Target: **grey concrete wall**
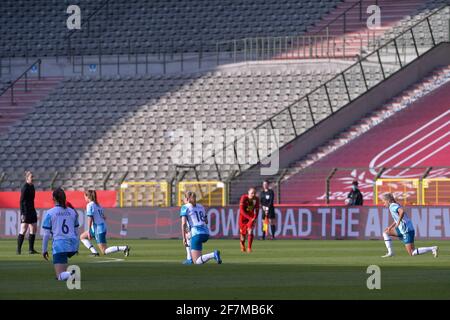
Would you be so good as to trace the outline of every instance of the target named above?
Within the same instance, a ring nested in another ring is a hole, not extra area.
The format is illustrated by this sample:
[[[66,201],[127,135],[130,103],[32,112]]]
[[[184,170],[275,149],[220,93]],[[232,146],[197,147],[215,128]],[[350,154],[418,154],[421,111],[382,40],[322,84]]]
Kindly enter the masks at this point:
[[[130,55],[105,55],[100,58],[96,56],[86,56],[82,59],[79,55],[73,60],[66,57],[50,57],[42,58],[41,72],[42,76],[56,76],[71,77],[80,75],[96,77],[101,76],[114,76],[118,74],[128,76],[150,74],[172,74],[206,72],[218,70],[229,71],[237,71],[243,68],[262,71],[268,69],[287,69],[292,68],[306,70],[341,70],[350,65],[352,61],[334,60],[273,60],[259,61],[235,62],[234,58],[227,54],[221,54],[218,65],[217,55],[205,56],[199,61],[198,54],[187,54],[182,56],[178,55],[164,57],[156,55]],[[15,79],[38,58],[1,59],[1,72],[0,79],[5,80]]]

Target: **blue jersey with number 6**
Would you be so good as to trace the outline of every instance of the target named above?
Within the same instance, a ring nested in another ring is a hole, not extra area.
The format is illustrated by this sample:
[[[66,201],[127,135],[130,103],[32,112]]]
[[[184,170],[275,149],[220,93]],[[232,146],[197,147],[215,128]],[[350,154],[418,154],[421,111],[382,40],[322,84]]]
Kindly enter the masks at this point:
[[[53,254],[64,252],[74,252],[78,251],[79,245],[77,228],[79,227],[77,212],[70,208],[64,208],[60,206],[57,206],[47,211],[42,227],[51,231],[53,239],[52,248]]]
[[[189,225],[191,229],[191,236],[193,237],[200,234],[208,234],[209,236],[209,231],[208,227],[206,223],[206,213],[204,207],[200,204],[193,205],[189,203],[184,206],[186,210],[182,211],[180,215],[186,217]]]

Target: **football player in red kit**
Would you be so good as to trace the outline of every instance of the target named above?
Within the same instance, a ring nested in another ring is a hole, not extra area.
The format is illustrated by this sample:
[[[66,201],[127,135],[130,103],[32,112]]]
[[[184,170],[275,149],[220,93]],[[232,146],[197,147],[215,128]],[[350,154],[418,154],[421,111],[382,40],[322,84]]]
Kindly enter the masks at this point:
[[[240,213],[239,217],[240,239],[241,252],[252,252],[252,245],[254,234],[254,229],[258,214],[259,210],[259,200],[256,195],[256,191],[253,187],[248,190],[248,194],[242,195],[240,199]],[[245,244],[245,239],[246,235],[248,238],[248,247],[246,251]]]

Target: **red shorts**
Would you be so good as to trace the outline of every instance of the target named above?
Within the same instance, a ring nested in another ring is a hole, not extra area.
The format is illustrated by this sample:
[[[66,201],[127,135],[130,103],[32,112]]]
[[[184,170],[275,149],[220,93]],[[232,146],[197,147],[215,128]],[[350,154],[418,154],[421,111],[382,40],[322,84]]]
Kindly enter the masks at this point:
[[[239,220],[239,224],[240,234],[245,235],[246,235],[248,230],[253,228],[254,226],[254,222],[257,222],[253,220],[243,219],[240,218]]]

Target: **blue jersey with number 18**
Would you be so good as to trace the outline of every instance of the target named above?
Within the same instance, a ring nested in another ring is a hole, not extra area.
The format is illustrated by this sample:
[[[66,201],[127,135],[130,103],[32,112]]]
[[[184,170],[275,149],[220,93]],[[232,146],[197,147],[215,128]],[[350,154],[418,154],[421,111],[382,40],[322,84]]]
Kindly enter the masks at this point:
[[[42,227],[51,231],[53,238],[52,248],[53,254],[64,252],[74,252],[78,251],[79,245],[77,229],[79,226],[77,213],[72,208],[64,208],[60,206],[57,206],[47,211]]]
[[[191,229],[191,236],[193,237],[200,234],[209,234],[209,229],[206,223],[206,213],[204,207],[200,204],[197,203],[194,207],[191,203],[184,205],[185,210],[180,213],[180,216],[186,216],[189,225]]]
[[[104,215],[104,211],[103,208],[99,205],[91,201],[87,205],[86,210],[86,214],[87,216],[93,218],[92,231],[96,234],[106,233],[107,229]]]
[[[398,228],[402,234],[409,233],[407,232],[415,231],[412,222],[406,212],[405,211],[402,219],[399,224]],[[400,219],[399,214],[399,209],[402,208],[400,204],[396,203],[391,203],[389,207],[390,212],[393,219],[397,224]]]

